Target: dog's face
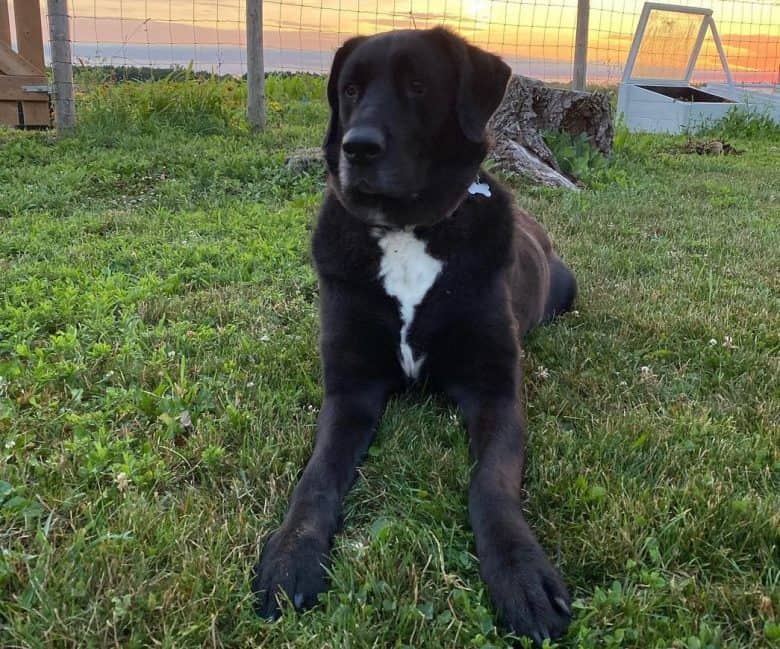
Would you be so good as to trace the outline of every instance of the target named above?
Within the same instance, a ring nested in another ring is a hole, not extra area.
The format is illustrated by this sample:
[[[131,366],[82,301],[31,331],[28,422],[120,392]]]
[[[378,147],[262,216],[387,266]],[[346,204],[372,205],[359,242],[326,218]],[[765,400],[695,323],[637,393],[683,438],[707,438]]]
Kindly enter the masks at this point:
[[[455,209],[475,176],[486,151],[483,128],[503,97],[510,70],[499,58],[470,45],[455,35],[441,28],[422,31],[398,31],[348,40],[336,53],[328,84],[331,119],[324,146],[333,190],[349,212],[369,223],[387,226],[427,225],[447,216]]]

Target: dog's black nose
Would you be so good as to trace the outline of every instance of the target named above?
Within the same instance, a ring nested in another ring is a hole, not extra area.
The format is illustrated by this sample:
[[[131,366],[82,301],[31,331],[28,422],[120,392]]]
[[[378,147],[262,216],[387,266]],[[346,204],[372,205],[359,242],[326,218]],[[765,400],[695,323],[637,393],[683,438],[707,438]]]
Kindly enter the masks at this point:
[[[342,148],[348,160],[351,162],[359,164],[370,162],[381,156],[385,149],[385,141],[381,131],[374,127],[362,126],[350,128],[344,136],[342,143]]]

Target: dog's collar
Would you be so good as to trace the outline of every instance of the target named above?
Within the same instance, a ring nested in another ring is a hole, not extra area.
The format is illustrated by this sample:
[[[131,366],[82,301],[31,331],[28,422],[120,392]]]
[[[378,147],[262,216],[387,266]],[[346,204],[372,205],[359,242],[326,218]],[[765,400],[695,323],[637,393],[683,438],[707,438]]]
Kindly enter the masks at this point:
[[[489,199],[492,195],[491,188],[489,184],[481,180],[478,174],[475,179],[457,201],[453,207],[446,212],[444,218],[449,218],[468,200],[475,196],[482,196]],[[381,233],[399,229],[397,226],[387,225],[383,223],[375,223],[371,225],[373,234],[378,235]],[[409,230],[416,226],[410,225],[403,228]]]
[[[478,174],[473,182],[468,187],[451,209],[447,211],[445,218],[449,218],[451,216],[467,201],[476,196],[482,196],[489,199],[492,195],[490,186],[485,182],[483,182]]]
[[[491,189],[489,185],[481,180],[479,174],[478,174],[473,182],[468,187],[466,191],[461,196],[454,206],[446,213],[445,218],[448,218],[454,214],[466,201],[471,199],[476,196],[483,196],[489,199],[492,195]]]

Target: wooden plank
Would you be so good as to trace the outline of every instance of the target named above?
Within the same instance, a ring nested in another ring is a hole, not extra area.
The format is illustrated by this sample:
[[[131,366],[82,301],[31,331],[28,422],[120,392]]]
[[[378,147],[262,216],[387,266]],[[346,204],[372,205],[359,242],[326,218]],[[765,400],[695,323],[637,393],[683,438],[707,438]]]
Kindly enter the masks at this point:
[[[38,68],[15,52],[7,45],[0,43],[0,73],[11,75],[41,75],[44,71]]]
[[[45,68],[41,17],[41,13],[39,0],[14,0],[14,5],[18,50],[19,54],[25,59],[38,68],[39,72],[43,72]]]
[[[0,101],[0,125],[15,127],[19,125],[18,112],[18,102],[14,101]]]
[[[11,41],[10,18],[8,0],[0,0],[0,43],[10,46]]]
[[[24,126],[40,126],[49,127],[51,124],[51,117],[49,103],[35,102],[23,101]]]
[[[34,93],[23,91],[23,86],[42,85],[46,85],[48,82],[46,78],[36,74],[36,76],[0,76],[0,101],[18,101],[41,102],[48,102],[48,93]]]

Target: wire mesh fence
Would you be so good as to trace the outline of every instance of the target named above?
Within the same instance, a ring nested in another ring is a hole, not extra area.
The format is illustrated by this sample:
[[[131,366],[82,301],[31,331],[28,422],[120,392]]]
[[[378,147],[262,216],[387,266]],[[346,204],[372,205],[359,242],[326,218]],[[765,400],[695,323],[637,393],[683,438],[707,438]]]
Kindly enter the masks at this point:
[[[711,8],[735,81],[742,83],[757,83],[780,84],[780,0],[675,0],[674,5]],[[594,80],[619,81],[643,3],[618,0],[592,0],[591,5],[588,57],[590,77]],[[681,54],[687,56],[689,49],[685,41],[694,38],[699,25],[699,20],[683,21],[679,14],[660,23],[653,42],[653,51],[648,53],[662,64],[672,68],[681,63],[677,60]],[[708,32],[703,45],[694,74],[694,82],[723,80],[722,68],[712,34]]]
[[[548,81],[569,82],[572,77],[577,8],[577,0],[264,0],[265,65],[267,70],[326,72],[336,47],[352,34],[367,34],[398,28],[423,28],[443,24],[453,28],[476,44],[503,55],[516,72]],[[245,0],[70,0],[71,28],[76,66],[148,67],[153,68],[188,67],[217,74],[240,75],[246,73]],[[675,4],[712,9],[736,82],[780,84],[780,0],[678,0]],[[643,3],[639,0],[590,0],[587,82],[609,84],[619,82]],[[723,74],[712,37],[707,35],[693,80],[698,81],[716,80]],[[677,25],[655,39],[659,58],[673,58],[680,39],[687,37]]]

